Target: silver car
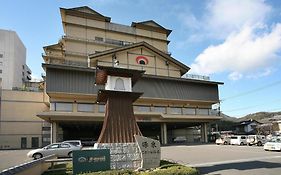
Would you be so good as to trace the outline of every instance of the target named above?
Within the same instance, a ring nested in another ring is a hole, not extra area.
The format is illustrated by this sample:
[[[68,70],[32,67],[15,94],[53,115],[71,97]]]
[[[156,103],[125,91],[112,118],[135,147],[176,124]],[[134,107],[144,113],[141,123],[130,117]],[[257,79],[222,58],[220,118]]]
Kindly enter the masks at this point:
[[[27,153],[27,157],[37,159],[41,158],[45,156],[52,155],[54,154],[59,157],[72,157],[72,151],[75,150],[79,150],[82,148],[72,145],[68,143],[54,143],[39,149],[32,150]]]

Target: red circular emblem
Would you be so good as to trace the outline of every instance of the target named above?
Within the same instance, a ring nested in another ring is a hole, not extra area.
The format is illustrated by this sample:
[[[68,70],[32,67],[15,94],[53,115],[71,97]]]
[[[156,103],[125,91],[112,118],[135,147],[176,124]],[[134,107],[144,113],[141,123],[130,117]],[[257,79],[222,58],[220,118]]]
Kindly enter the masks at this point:
[[[136,58],[136,62],[139,64],[147,65],[148,63],[148,59],[144,56],[137,56]]]

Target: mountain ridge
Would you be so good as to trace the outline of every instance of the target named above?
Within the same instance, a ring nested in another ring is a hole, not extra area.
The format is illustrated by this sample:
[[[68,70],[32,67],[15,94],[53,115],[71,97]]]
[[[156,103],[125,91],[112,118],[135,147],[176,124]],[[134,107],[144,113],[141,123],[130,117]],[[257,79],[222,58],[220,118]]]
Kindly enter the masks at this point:
[[[226,121],[239,122],[252,119],[257,121],[259,122],[263,120],[263,119],[267,119],[275,117],[273,116],[281,115],[281,111],[277,112],[258,112],[250,114],[247,115],[239,118],[232,117],[225,114],[221,113],[222,118],[223,116],[222,120]]]

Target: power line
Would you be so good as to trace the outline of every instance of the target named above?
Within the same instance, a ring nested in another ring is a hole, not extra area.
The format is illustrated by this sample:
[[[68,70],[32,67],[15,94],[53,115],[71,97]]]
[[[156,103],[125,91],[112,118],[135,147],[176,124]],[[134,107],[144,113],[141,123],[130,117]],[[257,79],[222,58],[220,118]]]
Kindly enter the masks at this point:
[[[244,107],[233,109],[232,109],[225,111],[221,111],[224,112],[231,112],[245,110],[257,107],[267,104],[270,104],[274,102],[281,101],[281,99],[274,99],[276,100],[272,100],[266,103],[263,103],[255,105]]]
[[[258,88],[243,92],[239,94],[237,94],[233,96],[227,97],[223,99],[221,99],[221,102],[231,99],[236,98],[242,96],[243,96],[259,91],[263,90],[267,88],[269,88],[273,86],[277,85],[281,83],[281,80],[274,82],[264,86]]]

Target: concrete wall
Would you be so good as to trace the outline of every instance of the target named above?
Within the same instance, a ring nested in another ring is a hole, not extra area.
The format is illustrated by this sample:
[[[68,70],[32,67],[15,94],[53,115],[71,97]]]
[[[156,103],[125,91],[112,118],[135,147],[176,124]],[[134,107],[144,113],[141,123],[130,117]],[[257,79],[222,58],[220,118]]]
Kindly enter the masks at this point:
[[[22,87],[22,78],[26,78],[26,70],[25,66],[26,62],[26,49],[24,45],[16,33],[17,32],[5,30],[0,30],[0,54],[4,57],[0,58],[0,68],[2,71],[2,73],[0,73],[0,78],[2,78],[2,88],[5,89],[11,89],[14,87]]]
[[[39,147],[43,146],[42,145],[42,128],[44,125],[44,121],[37,117],[37,113],[48,110],[48,108],[43,101],[43,92],[29,92],[21,91],[3,90],[1,100],[1,107],[0,130],[0,149],[16,149],[21,148],[21,138],[26,138],[27,143],[26,148],[31,148],[32,137],[39,138]]]

